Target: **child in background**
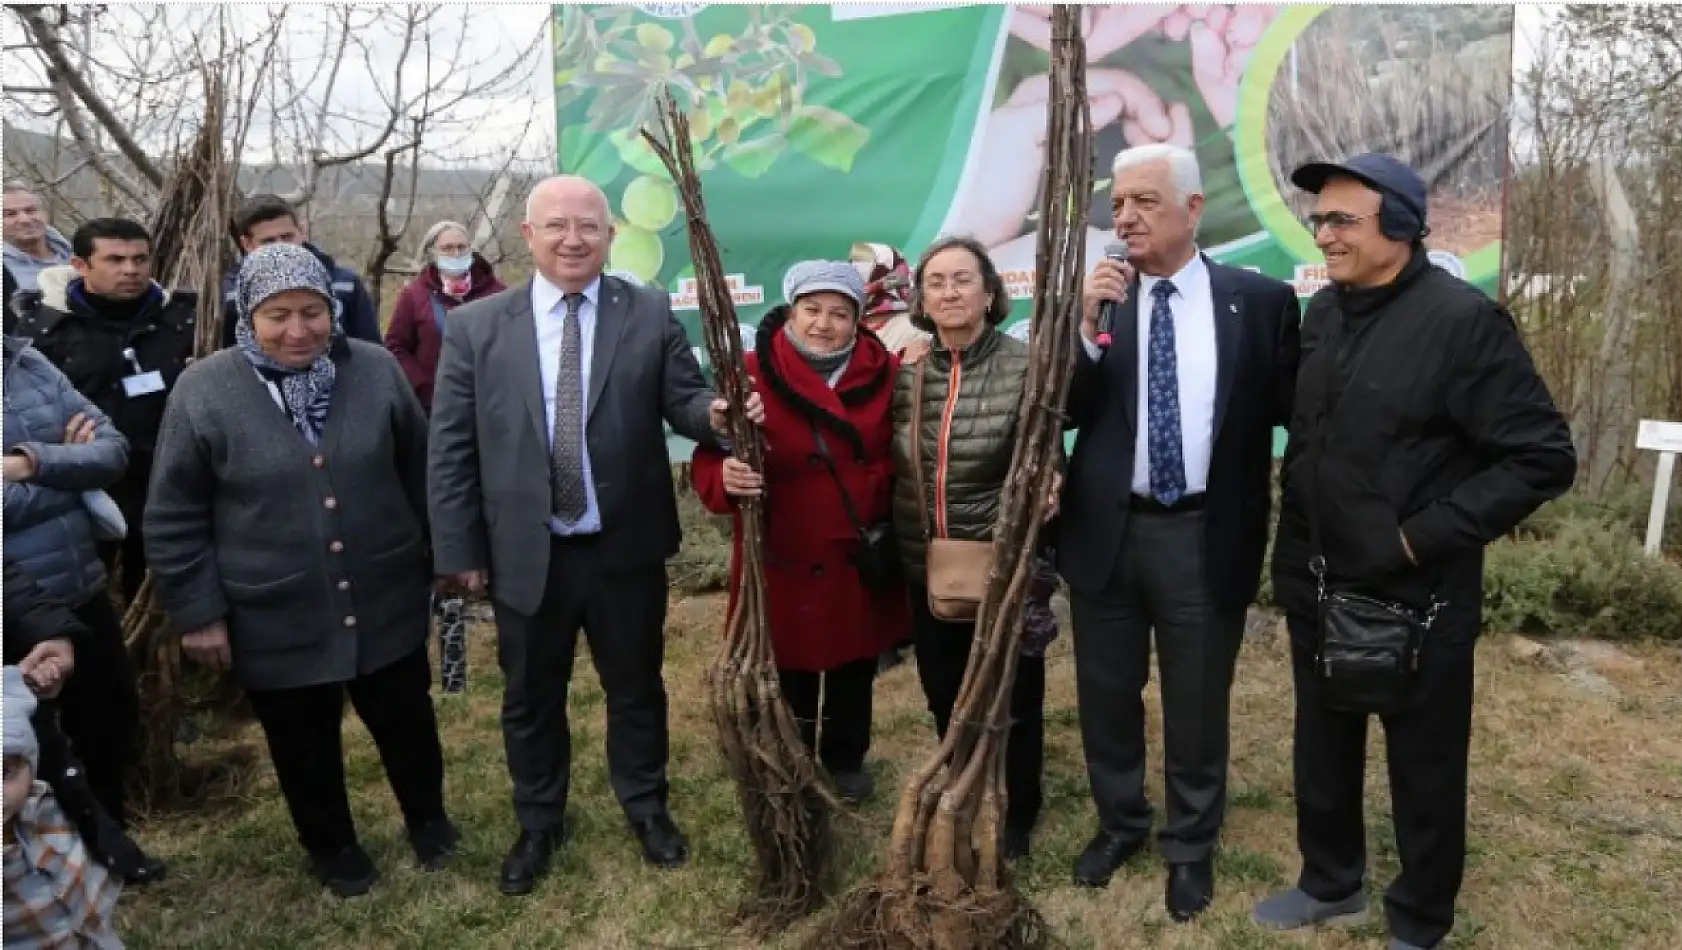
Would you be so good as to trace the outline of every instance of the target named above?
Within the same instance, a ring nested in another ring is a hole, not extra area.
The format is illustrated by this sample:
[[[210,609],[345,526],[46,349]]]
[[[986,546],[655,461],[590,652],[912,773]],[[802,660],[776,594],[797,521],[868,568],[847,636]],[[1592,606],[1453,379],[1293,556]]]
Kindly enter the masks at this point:
[[[111,926],[121,885],[87,851],[75,827],[60,808],[47,785],[34,779],[39,760],[39,749],[30,719],[37,703],[18,666],[3,667],[4,836],[4,944],[7,950],[72,947],[119,950],[124,946]]]

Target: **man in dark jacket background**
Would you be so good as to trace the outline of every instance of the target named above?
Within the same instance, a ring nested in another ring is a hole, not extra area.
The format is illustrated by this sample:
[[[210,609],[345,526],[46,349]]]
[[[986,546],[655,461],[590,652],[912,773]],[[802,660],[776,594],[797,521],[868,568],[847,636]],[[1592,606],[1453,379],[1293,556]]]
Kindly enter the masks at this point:
[[[1329,708],[1316,670],[1318,590],[1310,561],[1322,554],[1327,586],[1427,612],[1433,600],[1442,605],[1427,633],[1400,712],[1384,715],[1400,874],[1385,896],[1392,950],[1436,947],[1451,930],[1466,852],[1467,762],[1472,714],[1474,647],[1481,623],[1483,548],[1573,483],[1576,464],[1569,428],[1530,359],[1510,315],[1482,292],[1431,263],[1425,250],[1427,188],[1416,173],[1392,157],[1368,154],[1343,163],[1306,164],[1291,176],[1295,185],[1320,196],[1310,223],[1333,283],[1312,298],[1304,318],[1301,364],[1282,477],[1283,499],[1273,564],[1275,596],[1288,615],[1295,681],[1294,765],[1301,872],[1297,887],[1258,904],[1256,922],[1277,931],[1358,920],[1366,914],[1363,794],[1368,716]]]
[[[251,196],[237,211],[232,222],[232,233],[244,254],[264,245],[279,242],[303,245],[322,262],[331,277],[333,296],[340,306],[340,323],[347,336],[378,344],[383,343],[378,316],[364,284],[354,270],[338,265],[333,258],[309,242],[307,228],[299,219],[293,205],[271,193]],[[223,346],[233,346],[238,318],[234,288],[241,266],[237,263],[225,276],[223,282],[224,311]]]
[[[18,294],[18,335],[25,337],[70,380],[73,387],[100,408],[129,442],[130,455],[124,476],[108,489],[129,525],[124,540],[102,544],[100,554],[110,571],[121,552],[120,590],[126,602],[137,592],[146,568],[141,526],[153,451],[167,396],[194,353],[196,334],[197,295],[166,290],[153,280],[151,238],[145,227],[129,219],[103,218],[86,221],[73,233],[71,265],[45,269],[38,275],[39,289]]]

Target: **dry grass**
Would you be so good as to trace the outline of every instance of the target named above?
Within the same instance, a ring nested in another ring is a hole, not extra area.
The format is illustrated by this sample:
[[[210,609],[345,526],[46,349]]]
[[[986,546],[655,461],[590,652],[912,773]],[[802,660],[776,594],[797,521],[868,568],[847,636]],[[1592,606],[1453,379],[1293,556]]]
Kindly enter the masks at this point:
[[[752,860],[702,700],[703,673],[718,628],[718,597],[674,602],[667,667],[673,714],[673,807],[696,847],[688,869],[664,874],[642,866],[607,787],[602,751],[602,693],[583,662],[571,697],[576,755],[572,812],[577,828],[573,844],[533,896],[513,901],[496,893],[495,872],[513,831],[497,716],[500,686],[486,630],[477,638],[470,694],[437,700],[445,734],[450,807],[465,831],[464,853],[451,871],[426,876],[414,869],[388,789],[364,729],[352,719],[346,729],[353,802],[365,842],[386,875],[371,896],[351,902],[334,901],[307,881],[279,793],[266,766],[249,799],[204,814],[158,821],[141,835],[173,864],[167,884],[125,898],[120,926],[130,947],[323,948],[729,948],[755,945],[720,928],[752,877]],[[1682,677],[1682,648],[1655,645],[1624,648],[1639,665],[1604,672],[1621,699],[1586,693],[1557,672],[1513,658],[1501,637],[1482,645],[1474,756],[1470,867],[1456,937],[1458,945],[1497,948],[1673,948],[1682,942],[1682,706],[1674,687]],[[1066,945],[1081,948],[1382,947],[1377,926],[1352,935],[1285,937],[1256,932],[1246,917],[1254,899],[1294,879],[1289,683],[1282,639],[1262,638],[1246,646],[1235,694],[1232,797],[1214,907],[1194,926],[1172,926],[1161,908],[1161,870],[1154,860],[1138,858],[1103,892],[1070,886],[1069,865],[1090,832],[1092,819],[1081,761],[1067,638],[1054,645],[1049,675],[1047,805],[1024,887]],[[934,739],[912,669],[901,666],[879,683],[873,764],[883,793],[857,820],[840,824],[842,877],[850,884],[871,874],[888,834],[892,792]],[[1387,882],[1397,868],[1379,757],[1370,770],[1369,826],[1376,882]]]

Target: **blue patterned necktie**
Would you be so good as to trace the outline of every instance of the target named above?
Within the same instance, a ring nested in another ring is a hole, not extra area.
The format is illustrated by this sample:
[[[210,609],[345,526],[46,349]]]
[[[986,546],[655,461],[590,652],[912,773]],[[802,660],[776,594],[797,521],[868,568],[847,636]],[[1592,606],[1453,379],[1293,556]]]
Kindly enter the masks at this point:
[[[1184,497],[1186,489],[1177,372],[1175,332],[1169,299],[1177,290],[1170,280],[1157,281],[1152,290],[1153,301],[1148,348],[1147,436],[1151,495],[1161,504],[1171,506]]]
[[[587,511],[588,500],[583,471],[583,400],[581,376],[581,342],[580,311],[585,298],[582,294],[570,294],[565,297],[566,308],[561,348],[557,368],[554,397],[555,417],[551,450],[551,483],[553,514],[565,523],[572,524],[582,519]]]

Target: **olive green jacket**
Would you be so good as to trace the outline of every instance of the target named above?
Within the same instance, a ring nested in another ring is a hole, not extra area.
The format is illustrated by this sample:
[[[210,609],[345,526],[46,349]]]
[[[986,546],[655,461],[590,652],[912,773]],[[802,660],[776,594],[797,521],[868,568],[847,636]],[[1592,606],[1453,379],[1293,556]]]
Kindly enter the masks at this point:
[[[925,586],[927,537],[918,508],[914,463],[921,468],[930,529],[935,535],[968,540],[990,540],[999,512],[1000,499],[1014,451],[1020,405],[1030,359],[1027,345],[990,327],[970,345],[955,352],[935,341],[933,350],[915,365],[902,365],[896,379],[893,400],[895,477],[892,520],[908,581]],[[913,394],[917,374],[923,371],[921,458],[913,463],[911,433],[914,416]]]

